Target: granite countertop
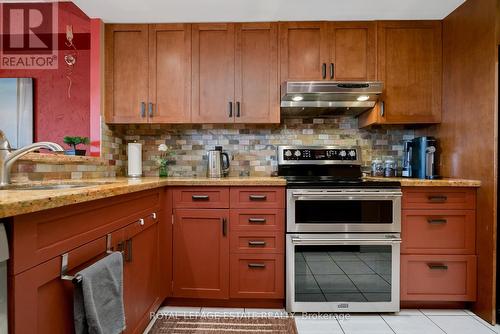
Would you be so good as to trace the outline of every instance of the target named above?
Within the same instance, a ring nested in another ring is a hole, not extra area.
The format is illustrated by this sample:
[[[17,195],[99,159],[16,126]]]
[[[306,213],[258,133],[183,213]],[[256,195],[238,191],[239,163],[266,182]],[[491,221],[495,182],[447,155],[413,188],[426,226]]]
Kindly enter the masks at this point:
[[[23,214],[79,203],[145,190],[166,186],[285,186],[286,182],[283,178],[277,177],[228,177],[223,179],[176,177],[169,178],[147,177],[136,179],[123,178],[116,178],[76,180],[38,182],[29,183],[39,185],[59,183],[92,183],[92,186],[86,187],[63,189],[39,190],[0,190],[0,218],[8,217]]]
[[[364,178],[369,180],[386,181],[396,181],[400,182],[402,187],[414,187],[412,186],[420,187],[424,186],[441,187],[481,187],[481,181],[475,180],[461,179],[449,178],[435,179],[431,180],[427,179],[405,178],[401,177],[392,177],[388,178],[382,177],[375,177],[369,176]]]
[[[43,190],[0,190],[0,218],[8,217],[23,214],[80,203],[145,190],[166,186],[286,186],[285,178],[277,177],[231,177],[219,179],[204,178],[173,177],[169,178],[147,177],[136,179],[122,178],[90,179],[78,181],[72,180],[37,182],[29,183],[39,185],[59,183],[92,183],[92,186],[76,188]],[[372,180],[392,180],[401,182],[401,186],[442,186],[477,187],[481,185],[480,181],[456,179],[427,180],[400,178],[388,178],[366,177]]]

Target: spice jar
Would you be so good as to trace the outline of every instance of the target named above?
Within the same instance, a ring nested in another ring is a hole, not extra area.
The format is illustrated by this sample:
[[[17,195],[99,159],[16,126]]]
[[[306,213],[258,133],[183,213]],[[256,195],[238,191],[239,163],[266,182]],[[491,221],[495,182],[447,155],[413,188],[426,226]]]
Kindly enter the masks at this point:
[[[396,176],[396,168],[395,161],[390,159],[389,159],[385,161],[384,168],[384,176],[387,177],[392,177]]]
[[[373,159],[371,165],[371,175],[374,176],[383,176],[384,174],[384,167],[381,159]]]

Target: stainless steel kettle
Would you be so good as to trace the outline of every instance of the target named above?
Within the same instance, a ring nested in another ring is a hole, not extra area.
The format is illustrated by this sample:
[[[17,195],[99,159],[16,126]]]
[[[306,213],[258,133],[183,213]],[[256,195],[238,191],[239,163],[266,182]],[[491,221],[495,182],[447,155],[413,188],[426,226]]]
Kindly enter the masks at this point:
[[[207,177],[212,178],[220,178],[228,175],[230,166],[229,156],[226,152],[222,152],[222,146],[216,146],[214,150],[209,150],[207,156],[208,154],[208,160]]]

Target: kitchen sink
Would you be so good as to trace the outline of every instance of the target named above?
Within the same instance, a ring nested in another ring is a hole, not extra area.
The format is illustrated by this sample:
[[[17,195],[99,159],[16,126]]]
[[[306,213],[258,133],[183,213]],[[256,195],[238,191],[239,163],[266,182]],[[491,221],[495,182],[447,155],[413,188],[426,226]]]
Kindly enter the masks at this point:
[[[96,186],[110,184],[114,182],[76,182],[74,183],[64,183],[42,184],[10,184],[6,186],[0,186],[0,190],[63,190],[77,188],[91,187]]]

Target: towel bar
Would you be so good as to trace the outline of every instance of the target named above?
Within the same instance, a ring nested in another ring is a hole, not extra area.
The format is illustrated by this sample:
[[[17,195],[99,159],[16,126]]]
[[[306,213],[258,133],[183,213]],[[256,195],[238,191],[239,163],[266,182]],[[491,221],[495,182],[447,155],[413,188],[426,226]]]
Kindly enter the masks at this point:
[[[71,281],[74,283],[79,283],[82,281],[82,277],[80,275],[70,276],[72,275],[67,275],[68,265],[68,253],[64,253],[61,257],[61,273],[60,277],[62,280],[66,280]],[[111,234],[107,234],[106,239],[106,254],[110,254],[113,253],[111,244]]]

